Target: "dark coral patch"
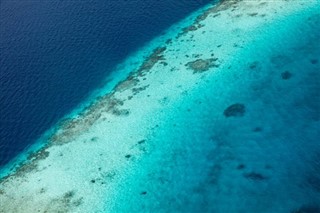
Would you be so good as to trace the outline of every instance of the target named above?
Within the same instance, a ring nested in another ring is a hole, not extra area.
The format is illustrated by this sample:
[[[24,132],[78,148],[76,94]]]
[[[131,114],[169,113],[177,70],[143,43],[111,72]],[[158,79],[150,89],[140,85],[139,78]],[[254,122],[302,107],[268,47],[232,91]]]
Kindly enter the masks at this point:
[[[167,44],[171,44],[172,43],[172,39],[167,39],[165,43]]]
[[[137,71],[137,74],[140,76],[144,76],[145,74],[145,72],[147,72],[158,62],[162,60],[164,60],[164,58],[163,54],[166,49],[166,47],[157,47],[153,52],[143,63],[139,68]]]
[[[312,64],[317,64],[318,62],[318,60],[316,59],[311,59],[310,62]]]
[[[253,70],[258,68],[259,64],[259,62],[257,61],[252,62],[249,66],[249,68]]]
[[[312,205],[304,205],[298,209],[291,211],[291,213],[319,213],[320,211],[320,206]]]
[[[256,132],[261,132],[263,129],[260,127],[256,127],[251,131]]]
[[[221,175],[222,169],[221,165],[217,164],[214,164],[210,169],[208,173],[208,183],[212,185],[216,185],[220,182],[219,181]]]
[[[225,117],[240,117],[244,116],[244,115],[246,111],[245,106],[244,104],[236,103],[231,105],[225,109],[223,114],[224,114]]]
[[[226,10],[232,7],[235,8],[238,1],[236,0],[222,0],[214,4],[214,6],[208,9],[203,13],[196,18],[195,23],[196,24],[204,20],[210,15],[212,15],[212,17],[216,17],[220,15],[219,11],[220,12]]]
[[[267,178],[267,177],[259,173],[253,172],[249,172],[251,173],[245,173],[243,176],[248,179],[256,181],[260,181],[268,179]]]
[[[213,63],[219,59],[217,58],[210,58],[208,59],[199,59],[186,63],[185,66],[186,66],[194,71],[194,73],[199,73],[204,72],[208,70],[213,67],[218,67],[219,65],[215,63]]]
[[[65,199],[72,199],[70,198],[74,197],[75,193],[74,191],[68,191],[70,192],[66,192],[63,197]]]
[[[94,142],[98,141],[98,137],[93,137],[89,140],[93,142]]]
[[[281,77],[283,80],[287,80],[291,78],[292,76],[292,75],[289,71],[285,71],[281,73]]]
[[[128,109],[114,109],[112,112],[113,115],[118,116],[127,116],[131,113],[130,112]]]
[[[306,184],[315,191],[320,193],[320,156],[319,152],[316,152],[315,156],[310,163],[312,170],[307,172],[306,175]]]
[[[253,13],[249,13],[246,15],[253,17],[258,15],[259,14],[255,12]]]
[[[199,24],[188,26],[190,27],[186,27],[182,29],[183,32],[181,33],[185,34],[191,31],[195,31],[200,28],[204,26],[204,25],[197,23]]]
[[[138,144],[142,144],[146,142],[145,138],[144,140],[142,140],[138,141]]]
[[[141,92],[142,91],[146,90],[146,89],[150,86],[148,85],[144,86],[135,88],[132,88],[132,92],[134,96],[135,95]]]
[[[29,160],[40,160],[44,159],[48,157],[50,153],[46,150],[48,149],[41,149],[40,151],[32,153],[31,152],[27,158]]]
[[[71,212],[72,209],[82,204],[83,198],[84,197],[81,197],[77,199],[75,196],[75,192],[73,191],[68,191],[70,192],[66,192],[63,196],[52,199],[50,203],[46,206],[44,211],[43,212]],[[58,208],[58,211],[57,210]]]
[[[318,175],[309,175],[308,179],[307,177],[307,182],[310,187],[313,187],[311,188],[318,192],[320,192],[320,176]]]
[[[115,88],[116,91],[120,91],[121,92],[131,88],[135,86],[139,83],[139,80],[133,77],[134,76],[129,76],[127,79],[118,83]]]
[[[238,170],[241,170],[245,168],[245,165],[243,164],[239,164],[237,167]]]
[[[143,195],[146,195],[147,193],[148,192],[144,191],[139,194]]]

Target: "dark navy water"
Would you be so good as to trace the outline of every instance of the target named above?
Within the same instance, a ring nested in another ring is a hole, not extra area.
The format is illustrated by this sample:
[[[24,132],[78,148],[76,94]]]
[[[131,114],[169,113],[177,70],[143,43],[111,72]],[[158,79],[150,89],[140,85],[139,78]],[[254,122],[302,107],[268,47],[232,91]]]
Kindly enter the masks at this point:
[[[52,1],[21,1],[1,0],[0,19],[1,23],[0,36],[1,65],[0,80],[0,167],[7,163],[28,146],[62,117],[68,113],[90,94],[90,92],[104,84],[103,80],[120,61],[154,37],[160,34],[171,25],[207,3],[210,0],[186,0],[182,1],[170,0],[120,0]]]

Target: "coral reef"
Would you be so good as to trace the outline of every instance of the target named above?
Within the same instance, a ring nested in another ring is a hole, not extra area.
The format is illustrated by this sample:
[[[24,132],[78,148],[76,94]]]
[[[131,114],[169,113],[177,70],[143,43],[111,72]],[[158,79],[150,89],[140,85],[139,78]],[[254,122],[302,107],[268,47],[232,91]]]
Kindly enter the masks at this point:
[[[223,113],[225,117],[240,117],[244,116],[245,112],[246,112],[245,105],[240,103],[236,103],[234,104],[233,104],[226,108]]]
[[[210,58],[208,59],[198,59],[187,63],[184,65],[188,67],[188,68],[193,70],[193,73],[201,73],[207,71],[211,68],[214,67],[218,67],[219,65],[215,63],[218,59],[219,58]]]

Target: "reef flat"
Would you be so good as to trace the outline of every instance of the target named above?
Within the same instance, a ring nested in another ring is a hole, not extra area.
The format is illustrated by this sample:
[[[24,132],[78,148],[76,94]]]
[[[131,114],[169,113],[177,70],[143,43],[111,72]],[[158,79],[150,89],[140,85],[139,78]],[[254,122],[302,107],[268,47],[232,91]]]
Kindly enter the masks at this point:
[[[266,1],[260,0],[252,1],[230,0],[213,4],[196,13],[192,24],[168,33],[173,36],[165,41],[157,43],[149,56],[136,59],[140,62],[131,66],[127,76],[115,84],[113,89],[100,95],[94,102],[71,119],[63,121],[41,148],[29,154],[27,160],[0,180],[0,212],[202,212],[304,212],[308,209],[320,209],[320,189],[319,145],[315,141],[319,127],[319,39],[319,14],[320,4],[317,0],[303,1]]]

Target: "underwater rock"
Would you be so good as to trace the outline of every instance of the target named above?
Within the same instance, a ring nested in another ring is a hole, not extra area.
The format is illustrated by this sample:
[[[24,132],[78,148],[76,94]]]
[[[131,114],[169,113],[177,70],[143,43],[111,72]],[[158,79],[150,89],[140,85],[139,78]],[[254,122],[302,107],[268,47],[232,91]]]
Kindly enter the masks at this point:
[[[223,113],[225,117],[240,117],[244,116],[246,109],[245,111],[245,106],[244,104],[236,103],[234,104],[233,104],[228,107],[224,110],[224,113]]]

